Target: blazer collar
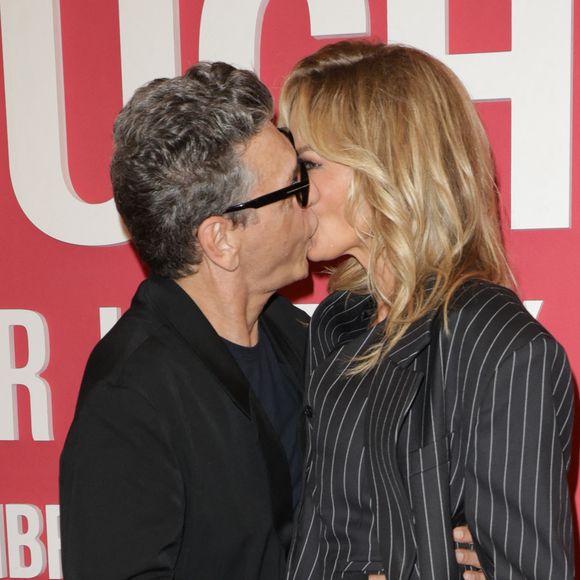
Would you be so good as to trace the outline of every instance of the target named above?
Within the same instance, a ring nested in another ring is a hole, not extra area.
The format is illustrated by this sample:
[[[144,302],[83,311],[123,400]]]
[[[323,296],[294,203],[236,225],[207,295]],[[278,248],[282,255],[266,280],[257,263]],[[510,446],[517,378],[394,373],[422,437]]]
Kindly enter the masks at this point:
[[[198,307],[185,291],[172,280],[153,275],[141,284],[134,298],[134,302],[143,302],[153,309],[157,318],[169,324],[189,346],[192,351],[217,378],[221,386],[232,400],[249,419],[251,415],[248,382],[222,340]]]
[[[326,329],[326,335],[336,337],[332,346],[334,348],[353,339],[353,335],[368,329],[376,310],[376,305],[371,295],[363,295],[341,292],[331,296],[331,309],[321,314],[335,330],[330,332]],[[415,359],[431,342],[433,329],[433,322],[437,311],[433,311],[413,323],[392,350],[388,353],[387,357],[398,365],[407,368]]]

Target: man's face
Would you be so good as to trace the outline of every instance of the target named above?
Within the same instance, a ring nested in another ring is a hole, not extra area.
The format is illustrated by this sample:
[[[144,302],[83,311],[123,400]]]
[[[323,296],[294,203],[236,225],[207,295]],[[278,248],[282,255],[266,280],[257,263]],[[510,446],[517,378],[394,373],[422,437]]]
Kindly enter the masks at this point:
[[[308,208],[300,208],[295,195],[284,200],[253,210],[243,210],[254,212],[242,232],[241,267],[249,290],[255,292],[272,292],[291,283],[304,278],[308,275],[307,253],[316,227],[316,218]],[[272,123],[268,123],[261,131],[250,140],[241,159],[256,178],[248,199],[253,199],[292,184],[297,178],[297,156],[292,146],[286,137],[278,131]]]

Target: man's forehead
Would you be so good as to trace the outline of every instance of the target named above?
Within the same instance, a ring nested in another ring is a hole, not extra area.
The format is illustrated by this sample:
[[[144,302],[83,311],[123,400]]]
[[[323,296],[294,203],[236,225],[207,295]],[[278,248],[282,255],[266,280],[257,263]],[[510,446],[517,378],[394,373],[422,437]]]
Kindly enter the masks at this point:
[[[245,151],[242,157],[249,168],[253,170],[258,176],[272,174],[288,173],[288,176],[293,176],[297,162],[297,156],[289,140],[281,133],[277,129],[272,123],[268,123],[265,127],[258,132],[248,143]]]

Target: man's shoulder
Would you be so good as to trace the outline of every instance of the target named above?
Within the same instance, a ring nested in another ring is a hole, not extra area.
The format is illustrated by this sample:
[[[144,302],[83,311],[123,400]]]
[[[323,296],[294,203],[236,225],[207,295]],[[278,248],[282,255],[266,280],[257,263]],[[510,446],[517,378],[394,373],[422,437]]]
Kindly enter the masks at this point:
[[[83,380],[83,388],[101,383],[107,383],[113,385],[120,382],[122,376],[127,374],[127,368],[140,368],[145,373],[158,367],[174,351],[162,336],[168,334],[162,327],[162,323],[146,312],[132,308],[124,314],[110,331],[95,345],[88,359]]]
[[[96,388],[129,388],[145,395],[149,390],[155,390],[159,384],[165,383],[180,372],[184,366],[194,364],[196,359],[184,343],[179,334],[154,306],[143,299],[143,284],[136,294],[129,309],[125,312],[113,327],[94,347],[89,357],[83,378],[80,397],[85,393]]]

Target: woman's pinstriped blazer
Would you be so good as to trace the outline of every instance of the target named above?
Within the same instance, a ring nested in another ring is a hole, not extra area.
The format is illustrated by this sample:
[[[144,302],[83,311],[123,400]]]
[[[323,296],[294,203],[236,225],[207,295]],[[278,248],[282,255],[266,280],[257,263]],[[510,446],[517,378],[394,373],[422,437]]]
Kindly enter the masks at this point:
[[[364,378],[369,384],[365,437],[369,474],[378,524],[379,545],[388,580],[461,578],[462,571],[456,563],[451,530],[455,525],[466,522],[473,534],[479,557],[488,578],[562,579],[573,578],[573,544],[569,494],[566,479],[570,456],[573,411],[573,383],[566,355],[550,334],[528,313],[513,291],[483,281],[470,282],[457,292],[449,312],[447,333],[437,314],[416,321],[392,351]],[[345,344],[361,326],[368,324],[370,298],[341,292],[325,298],[313,317],[310,334],[310,366]]]

